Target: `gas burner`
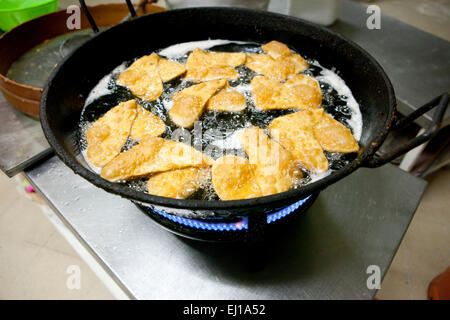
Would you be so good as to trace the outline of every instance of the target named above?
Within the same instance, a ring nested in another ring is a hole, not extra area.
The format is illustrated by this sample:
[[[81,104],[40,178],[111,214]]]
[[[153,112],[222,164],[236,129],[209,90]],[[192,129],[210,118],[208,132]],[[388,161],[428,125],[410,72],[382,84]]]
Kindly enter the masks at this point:
[[[266,230],[272,229],[281,224],[305,211],[310,207],[317,197],[318,193],[316,193],[285,207],[278,208],[269,210],[265,212],[265,219],[255,214],[251,214],[234,217],[226,217],[194,218],[189,218],[153,208],[135,204],[157,223],[169,231],[181,236],[202,241],[223,242],[251,242],[264,236]]]

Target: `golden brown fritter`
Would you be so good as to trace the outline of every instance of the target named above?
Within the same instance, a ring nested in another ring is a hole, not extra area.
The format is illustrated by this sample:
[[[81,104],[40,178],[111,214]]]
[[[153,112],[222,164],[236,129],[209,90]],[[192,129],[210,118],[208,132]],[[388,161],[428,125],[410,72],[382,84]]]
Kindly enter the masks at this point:
[[[203,154],[197,150],[183,143],[164,139],[159,137],[145,136],[139,144],[120,154],[106,165],[102,168],[101,176],[106,179],[112,181],[123,181],[135,178],[147,176],[154,173],[162,172],[189,167],[205,167],[210,166],[215,162],[211,158]]]
[[[281,90],[282,84],[275,80],[268,78],[264,76],[256,76],[251,80],[252,94],[252,98],[256,108],[263,110],[280,109],[279,99],[280,101]]]
[[[191,168],[180,169],[159,173],[152,175],[147,182],[147,187],[148,193],[155,195],[173,198],[184,199],[190,196],[209,180],[210,170],[209,168],[205,168],[189,167]]]
[[[358,143],[352,134],[350,130],[341,123],[333,118],[327,114],[324,114],[321,120],[314,128],[314,135],[320,144],[323,149],[331,152],[348,153],[356,152],[360,149]]]
[[[318,81],[311,77],[303,74],[297,74],[285,82],[282,87],[280,93],[280,97],[279,104],[283,109],[287,108],[302,109],[311,109],[320,108],[322,101],[322,95],[320,87]]]
[[[253,78],[251,82],[252,90],[252,97],[256,107],[261,110],[282,109],[311,109],[320,108],[322,101],[322,95],[320,87],[317,81],[313,78],[303,74],[297,74],[282,84],[281,82],[264,76],[257,76]]]
[[[244,158],[231,155],[227,155],[216,160],[212,168],[212,185],[215,191],[221,200],[232,200],[253,198],[261,196],[261,192],[256,180],[254,170],[256,166],[253,164],[249,164],[248,160]]]
[[[186,70],[185,66],[177,62],[165,59],[160,57],[159,60],[159,73],[161,78],[163,82],[166,82],[176,78],[177,77],[185,73],[187,71]]]
[[[293,154],[296,159],[300,162],[301,166],[310,171],[315,172],[323,172],[328,170],[329,165],[321,146],[314,136],[313,127],[321,120],[323,113],[323,109],[317,109],[313,111],[307,110],[297,112],[276,118],[269,124],[269,131],[271,135],[276,136],[279,143]]]
[[[215,94],[217,90],[225,86],[227,80],[214,80],[212,81],[206,82],[191,86],[175,94],[173,98],[174,103],[169,113],[171,120],[178,126],[186,128],[191,128],[200,117],[208,100]]]
[[[95,122],[86,130],[87,150],[87,157],[90,163],[98,167],[102,167],[118,155],[126,142],[130,133],[131,128],[137,114],[137,105],[134,99],[129,101],[120,103],[119,105],[111,109]]]
[[[186,66],[187,70],[186,79],[197,82],[215,80],[220,79],[235,80],[239,78],[239,75],[233,67],[238,66],[244,63],[246,59],[245,53],[239,52],[234,53],[220,52],[208,52],[197,48],[191,52],[186,62]]]
[[[301,170],[297,166],[296,161],[293,155],[276,142],[268,137],[259,127],[250,127],[239,133],[239,139],[245,150],[249,158],[249,163],[256,165],[254,170],[257,183],[260,187],[262,196],[274,194],[286,191],[292,188],[302,176]]]
[[[132,126],[130,137],[135,140],[141,140],[144,136],[148,135],[155,136],[159,136],[163,134],[166,129],[166,125],[160,118],[144,108],[138,105],[137,108],[138,113],[136,118]]]
[[[214,95],[210,98],[207,104],[207,110],[227,112],[238,112],[244,110],[246,107],[246,101],[245,96],[237,91],[232,89],[229,85],[219,91]]]
[[[163,92],[163,84],[159,72],[159,58],[155,53],[150,55],[141,57],[132,64],[125,71],[121,73],[117,81],[118,84],[128,87],[132,93],[142,99],[150,101],[156,100]]]

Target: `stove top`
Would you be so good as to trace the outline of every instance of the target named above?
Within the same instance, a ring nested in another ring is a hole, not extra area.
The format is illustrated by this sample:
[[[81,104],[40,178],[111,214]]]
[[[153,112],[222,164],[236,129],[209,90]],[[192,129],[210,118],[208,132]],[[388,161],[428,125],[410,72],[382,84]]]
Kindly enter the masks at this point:
[[[238,243],[233,244],[202,242],[179,237],[162,228],[131,202],[106,192],[94,186],[75,174],[55,156],[26,172],[26,175],[39,192],[44,196],[60,217],[102,263],[112,276],[130,296],[139,299],[372,299],[377,291],[367,287],[367,268],[372,265],[379,266],[381,277],[385,274],[415,211],[427,183],[389,164],[376,169],[361,169],[321,192],[311,208],[292,219],[287,219],[284,225],[254,246]]]

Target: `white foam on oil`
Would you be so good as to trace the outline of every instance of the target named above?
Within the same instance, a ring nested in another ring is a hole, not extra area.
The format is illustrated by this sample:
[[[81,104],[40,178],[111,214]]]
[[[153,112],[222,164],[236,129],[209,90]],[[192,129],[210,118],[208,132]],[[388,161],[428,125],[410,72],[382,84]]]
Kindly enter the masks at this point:
[[[238,133],[243,131],[245,129],[239,129],[235,131],[234,131],[231,135],[224,139],[216,140],[212,141],[211,144],[219,148],[224,149],[238,149],[242,148],[242,146],[239,140]],[[250,125],[251,124],[247,125],[250,126]]]
[[[109,88],[109,84],[113,77],[118,74],[124,71],[126,67],[126,63],[124,62],[121,64],[113,69],[114,70],[102,78],[99,82],[90,92],[85,102],[85,106],[89,105],[91,103],[100,97],[111,93],[113,90]]]
[[[87,153],[87,148],[85,148],[85,149],[81,151],[81,153],[86,162],[92,171],[100,175],[103,168],[95,166],[88,160]]]
[[[164,107],[167,111],[170,111],[174,103],[173,100],[169,99],[165,99],[161,101],[163,102],[162,103]]]
[[[231,88],[237,91],[242,94],[248,93],[251,92],[251,88],[252,89],[250,84],[240,84]]]
[[[363,125],[362,116],[359,105],[355,99],[350,89],[346,84],[344,80],[337,74],[331,70],[325,68],[316,61],[312,64],[319,66],[322,70],[320,75],[316,77],[317,80],[324,82],[328,84],[337,91],[338,94],[347,98],[346,102],[351,111],[351,118],[347,122],[353,131],[354,138],[359,141],[361,137]]]
[[[331,174],[332,171],[329,168],[327,171],[319,173],[311,172],[309,172],[311,180],[307,183],[312,183],[321,179],[322,179]]]
[[[191,51],[197,48],[204,50],[208,49],[214,46],[233,43],[243,44],[247,42],[218,39],[213,40],[209,39],[210,40],[197,41],[181,43],[170,46],[159,51],[158,54],[166,57],[167,58],[173,58],[171,59],[179,58]]]

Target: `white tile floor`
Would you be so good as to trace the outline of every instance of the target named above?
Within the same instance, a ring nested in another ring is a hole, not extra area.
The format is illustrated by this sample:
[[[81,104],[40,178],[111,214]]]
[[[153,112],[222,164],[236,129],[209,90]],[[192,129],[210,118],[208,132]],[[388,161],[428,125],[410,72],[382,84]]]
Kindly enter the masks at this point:
[[[26,196],[16,179],[8,179],[4,174],[0,172],[0,299],[111,299],[113,296],[63,237],[59,233],[43,213],[39,198]],[[81,275],[81,285],[80,289],[69,290],[66,284],[68,277],[67,268],[72,265],[79,266]]]

